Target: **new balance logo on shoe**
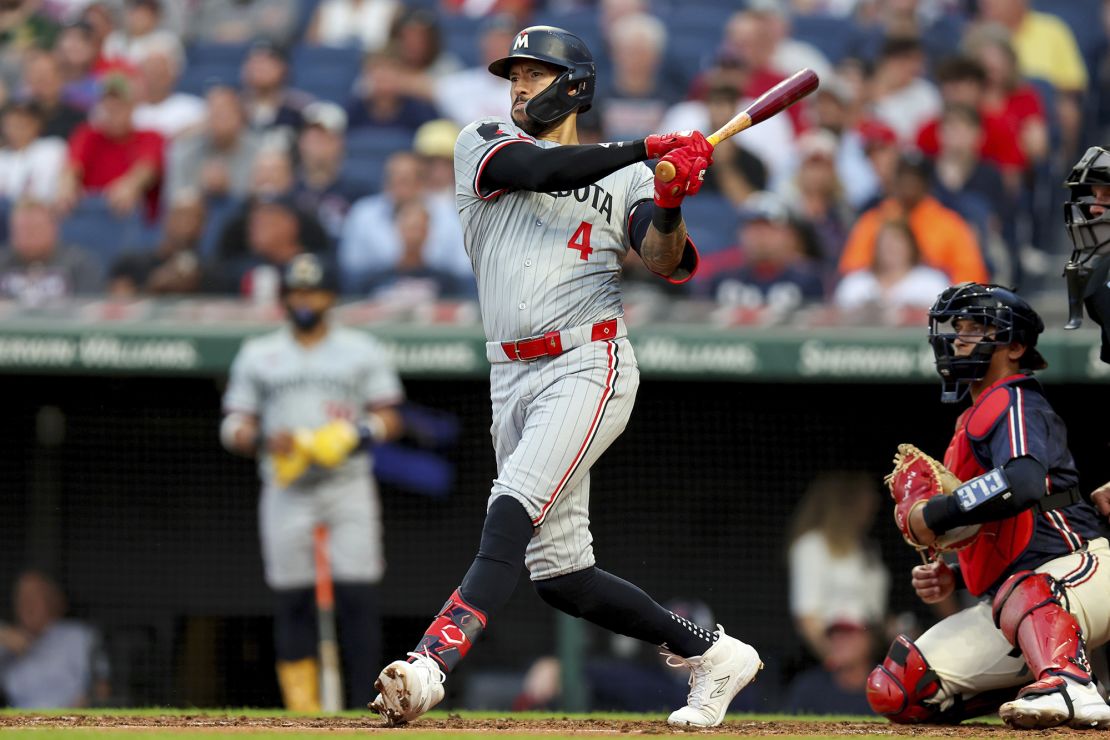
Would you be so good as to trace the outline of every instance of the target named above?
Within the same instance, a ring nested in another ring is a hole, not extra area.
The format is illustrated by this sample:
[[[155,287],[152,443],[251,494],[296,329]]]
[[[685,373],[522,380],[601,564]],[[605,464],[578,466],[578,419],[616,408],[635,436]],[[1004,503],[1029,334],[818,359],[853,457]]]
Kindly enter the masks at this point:
[[[715,699],[723,696],[726,692],[731,676],[727,675],[723,677],[715,680],[716,687],[709,697]]]

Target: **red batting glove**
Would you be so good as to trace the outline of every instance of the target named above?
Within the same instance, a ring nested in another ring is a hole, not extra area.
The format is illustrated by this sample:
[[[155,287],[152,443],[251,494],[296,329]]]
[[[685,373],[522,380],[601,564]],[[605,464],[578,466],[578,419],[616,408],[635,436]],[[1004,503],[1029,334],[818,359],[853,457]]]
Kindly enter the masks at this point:
[[[665,134],[657,134],[648,136],[644,141],[648,159],[657,159],[681,147],[694,147],[699,154],[706,155],[712,152],[713,148],[699,131],[681,131]]]
[[[679,207],[684,197],[696,194],[703,183],[705,171],[712,162],[710,149],[708,156],[699,155],[695,147],[682,147],[665,155],[661,160],[671,163],[675,169],[675,177],[668,182],[663,182],[656,175],[654,203],[659,206],[665,208]]]

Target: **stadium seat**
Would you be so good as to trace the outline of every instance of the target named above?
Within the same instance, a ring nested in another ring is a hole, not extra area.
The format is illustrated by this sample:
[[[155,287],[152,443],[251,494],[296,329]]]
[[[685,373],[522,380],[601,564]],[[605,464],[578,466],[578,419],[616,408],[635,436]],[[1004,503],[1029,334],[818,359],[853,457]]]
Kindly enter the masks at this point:
[[[817,15],[798,15],[792,19],[792,35],[795,39],[811,44],[821,51],[835,65],[847,54],[853,43],[856,32],[851,21],[840,17]]]
[[[294,48],[290,59],[291,85],[322,99],[344,104],[350,98],[353,85],[360,72],[362,60],[362,51],[356,47],[326,47],[301,45]]]
[[[236,197],[207,197],[205,203],[207,215],[204,231],[201,238],[200,251],[201,255],[207,258],[214,255],[221,235],[226,225],[241,209],[244,202]]]
[[[348,131],[346,142],[347,155],[348,159],[359,159],[371,157],[378,157],[383,158],[397,151],[407,150],[411,149],[413,140],[413,131],[403,128],[373,128]]]
[[[206,87],[211,81],[216,80],[232,84],[238,83],[241,66],[249,47],[244,44],[222,44],[196,43],[187,48],[187,62],[177,85],[179,91],[203,96]]]
[[[88,250],[100,260],[101,264],[107,266],[123,251],[144,246],[145,226],[140,210],[128,216],[118,217],[110,211],[104,198],[99,196],[84,197],[76,207],[61,223],[60,235],[63,242],[80,246]]]
[[[480,53],[479,44],[483,19],[460,15],[440,14],[441,30],[444,48],[461,59],[464,65],[468,67],[477,65],[480,60]]]
[[[737,210],[723,197],[710,193],[703,193],[695,197],[686,199],[683,203],[683,216],[687,223],[690,236],[694,241],[700,253],[709,254],[723,250],[737,241],[737,230],[740,220]]]
[[[407,151],[411,149],[413,134],[409,129],[367,129],[349,132],[346,141],[346,154],[343,170],[344,175],[366,187],[372,192],[380,190],[385,162],[389,156],[398,151]]]

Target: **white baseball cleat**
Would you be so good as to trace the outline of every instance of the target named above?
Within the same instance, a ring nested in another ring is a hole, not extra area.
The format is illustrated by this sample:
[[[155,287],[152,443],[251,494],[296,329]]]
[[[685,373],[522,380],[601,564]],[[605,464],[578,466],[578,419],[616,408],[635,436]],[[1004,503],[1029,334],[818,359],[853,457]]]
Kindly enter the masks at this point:
[[[381,693],[370,703],[369,708],[377,712],[391,725],[402,725],[416,719],[434,707],[443,699],[445,675],[436,661],[426,654],[410,652],[411,661],[394,661],[383,669],[375,683],[375,688]]]
[[[677,656],[670,656],[667,663],[675,667],[686,665],[690,670],[688,704],[669,715],[668,721],[670,725],[709,727],[720,725],[732,699],[753,680],[763,664],[756,650],[751,646],[726,634],[722,627],[717,625],[718,639],[703,655],[684,659]],[[679,661],[672,663],[672,658]]]
[[[1053,727],[1065,724],[1077,728],[1110,728],[1110,708],[1094,684],[1084,684],[1067,677],[1062,677],[1039,682],[1033,686],[1043,685],[1050,690],[1030,692],[1002,705],[998,714],[1009,727],[1024,729],[1032,729]]]

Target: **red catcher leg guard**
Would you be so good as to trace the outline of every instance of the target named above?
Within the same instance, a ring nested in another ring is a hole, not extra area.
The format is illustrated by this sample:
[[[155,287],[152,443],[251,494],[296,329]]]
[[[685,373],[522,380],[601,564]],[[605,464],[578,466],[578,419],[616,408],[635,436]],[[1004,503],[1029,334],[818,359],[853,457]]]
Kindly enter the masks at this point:
[[[896,723],[912,724],[933,721],[940,712],[939,707],[923,703],[941,689],[939,679],[915,644],[907,636],[899,635],[895,639],[882,663],[875,668],[868,677],[867,688],[867,697],[872,710]]]
[[[1021,570],[1007,579],[996,595],[993,604],[993,620],[1008,641],[1020,649],[1037,682],[1022,690],[1021,695],[1058,690],[1059,680],[1053,677],[1066,676],[1085,684],[1091,682],[1092,678],[1081,629],[1075,619],[1062,605],[1057,584],[1051,575]]]
[[[464,602],[456,588],[413,652],[429,655],[442,665],[445,672],[450,672],[461,659],[465,657],[472,645],[486,625],[487,619],[485,614]]]

